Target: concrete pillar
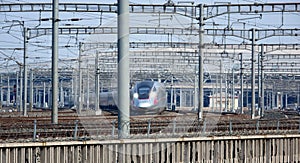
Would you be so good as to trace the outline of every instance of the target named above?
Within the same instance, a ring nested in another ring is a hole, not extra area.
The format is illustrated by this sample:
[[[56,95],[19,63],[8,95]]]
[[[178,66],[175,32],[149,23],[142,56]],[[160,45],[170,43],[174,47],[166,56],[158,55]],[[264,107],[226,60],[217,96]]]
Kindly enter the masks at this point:
[[[272,92],[272,104],[271,102],[272,106],[271,104],[272,108],[272,109],[278,106],[275,105],[275,98],[276,94],[273,90]]]
[[[19,100],[19,75],[20,74],[16,73],[16,81],[13,87],[13,102],[14,100],[13,106],[14,106],[16,107],[19,112],[20,110],[18,109],[20,109],[18,104]]]
[[[7,93],[6,106],[9,106],[10,102],[10,78],[8,73],[7,82]]]
[[[35,90],[35,102],[33,102],[37,104],[35,105],[38,107],[40,107],[39,98],[39,91],[37,87]]]
[[[41,108],[42,106],[42,93],[44,92],[38,92],[38,107]]]
[[[64,102],[65,104],[64,99],[64,92],[63,85],[63,81],[60,81],[60,85],[59,83],[60,87],[60,99],[59,97],[60,101],[59,100],[60,107],[64,107]]]
[[[285,108],[289,107],[288,106],[288,94],[286,92],[285,97]]]
[[[130,113],[130,97],[129,86],[130,82],[129,75],[130,77],[129,66],[129,11],[129,0],[118,0],[118,79],[122,79],[123,80],[118,80],[118,106],[119,110],[118,115],[118,130],[119,128],[118,136],[120,139],[128,137],[130,134],[130,117],[129,119]]]
[[[2,109],[3,99],[3,91],[2,86],[3,88],[2,74],[0,74],[0,109]]]
[[[213,89],[212,94],[211,92],[209,98],[210,96],[210,101],[209,99],[210,103],[209,106],[212,110],[213,112],[215,109],[215,104],[216,102],[215,101],[216,97],[214,93],[214,90],[215,88],[213,84]]]
[[[87,94],[87,98],[85,99],[87,99],[86,103],[87,109],[89,109],[90,101],[90,92],[89,88],[90,90],[89,85],[89,69],[88,67],[87,74],[87,89],[86,87],[87,91],[86,90]]]
[[[171,84],[170,97],[170,106],[172,110],[174,103],[173,104],[174,100],[174,94],[172,93],[174,93],[173,89],[174,91],[173,84],[174,84],[173,81],[173,75],[171,78]]]
[[[33,111],[33,92],[34,94],[33,89],[34,91],[33,83],[33,72],[31,69],[30,73],[30,77],[29,88],[29,111]]]
[[[189,90],[189,94],[188,95],[189,99],[188,103],[189,105],[187,106],[192,107],[193,106],[192,101],[192,94],[193,96],[192,90]]]
[[[97,110],[101,109],[99,107],[99,105],[101,105],[99,100],[100,96],[99,84],[100,70],[98,63],[99,65],[99,56],[98,52],[96,52],[95,63],[95,100],[94,102],[95,106],[95,110],[99,111]]]
[[[297,106],[300,107],[300,82],[298,85],[298,89],[297,102]]]
[[[189,106],[187,104],[187,92],[186,89],[183,93],[183,106],[185,107]]]
[[[177,103],[177,96],[176,89],[174,89],[174,106],[178,106],[176,105]]]
[[[46,85],[44,81],[43,86],[43,99],[42,104],[43,102],[43,108],[44,108],[48,107],[46,105]]]
[[[19,106],[19,110],[17,111],[21,111],[19,112],[23,111],[24,107],[23,109],[23,74],[22,76],[23,72],[22,74],[22,69],[20,66],[20,75],[19,90],[19,96],[18,100]]]
[[[183,92],[181,87],[180,89],[180,95],[179,96],[180,100],[179,104],[180,103],[179,105],[181,105],[178,107],[182,108],[183,106],[182,102],[183,104]]]
[[[277,103],[276,107],[278,108],[282,108],[282,93],[281,92],[277,92]]]
[[[53,96],[52,95],[54,94],[51,93],[52,89],[51,87],[48,87],[48,94],[47,92],[48,97],[47,104],[48,102],[48,107],[51,108],[52,108],[53,102],[52,104]]]
[[[196,109],[198,105],[198,92],[196,91],[198,91],[196,83],[197,83],[197,77],[195,74],[195,78],[194,83],[195,83],[194,88],[194,97],[193,95],[194,99],[193,101],[194,109]]]

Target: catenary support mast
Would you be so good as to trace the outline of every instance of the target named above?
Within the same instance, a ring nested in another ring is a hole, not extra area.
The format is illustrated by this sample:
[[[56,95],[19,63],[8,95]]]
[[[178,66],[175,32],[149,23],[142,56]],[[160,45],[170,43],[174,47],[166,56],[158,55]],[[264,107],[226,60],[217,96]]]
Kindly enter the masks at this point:
[[[58,25],[59,21],[58,14],[59,10],[58,6],[59,4],[59,0],[53,0],[53,16],[52,25],[53,29],[52,38],[52,117],[51,121],[53,124],[57,124],[58,122]]]
[[[129,106],[129,100],[130,102],[129,95],[129,8],[129,1],[127,0],[118,0],[118,110],[119,108],[118,121],[119,134],[118,136],[120,139],[128,137],[130,133],[130,122],[129,115],[130,117]]]

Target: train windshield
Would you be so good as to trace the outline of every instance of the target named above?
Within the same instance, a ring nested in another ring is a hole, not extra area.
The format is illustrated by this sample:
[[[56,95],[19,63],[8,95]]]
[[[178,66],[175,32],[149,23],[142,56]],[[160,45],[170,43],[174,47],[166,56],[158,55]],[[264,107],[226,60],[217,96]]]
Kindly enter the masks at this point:
[[[138,90],[139,99],[148,99],[149,97],[149,95],[151,88],[146,86],[144,87],[139,87]]]

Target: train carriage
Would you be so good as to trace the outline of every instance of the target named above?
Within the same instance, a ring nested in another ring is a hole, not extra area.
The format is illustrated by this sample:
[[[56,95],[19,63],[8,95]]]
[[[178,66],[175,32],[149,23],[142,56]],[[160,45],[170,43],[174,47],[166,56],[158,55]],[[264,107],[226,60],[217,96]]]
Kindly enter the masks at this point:
[[[167,98],[166,89],[163,83],[162,83],[155,81],[143,81],[135,84],[135,85],[130,92],[130,106],[131,114],[158,114],[160,113],[167,108]],[[117,105],[117,92],[103,92],[101,93],[100,94],[100,105],[101,109],[108,110],[114,110],[118,108]]]

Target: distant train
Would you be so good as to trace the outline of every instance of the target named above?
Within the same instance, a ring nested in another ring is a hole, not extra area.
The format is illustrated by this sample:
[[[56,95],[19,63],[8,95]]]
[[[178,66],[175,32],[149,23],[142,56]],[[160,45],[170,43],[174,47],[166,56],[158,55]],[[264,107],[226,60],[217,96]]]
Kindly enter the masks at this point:
[[[108,110],[112,111],[113,110],[117,110],[117,104],[118,100],[117,96],[117,92],[113,91],[114,92],[109,91],[111,92],[101,92],[99,96],[100,96],[99,98],[100,108],[103,110]]]
[[[166,89],[163,83],[162,83],[155,81],[143,81],[135,84],[135,85],[130,91],[130,110],[131,114],[158,114],[160,113],[167,108],[167,98]],[[117,104],[118,101],[117,96],[117,92],[103,92],[101,93],[100,94],[100,108],[104,110],[108,110],[115,111],[118,109]]]
[[[133,93],[131,109],[134,113],[160,113],[167,108],[167,100],[166,89],[163,83],[158,82],[154,81],[144,81],[136,84],[133,89],[132,92]]]

